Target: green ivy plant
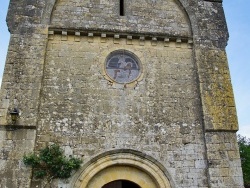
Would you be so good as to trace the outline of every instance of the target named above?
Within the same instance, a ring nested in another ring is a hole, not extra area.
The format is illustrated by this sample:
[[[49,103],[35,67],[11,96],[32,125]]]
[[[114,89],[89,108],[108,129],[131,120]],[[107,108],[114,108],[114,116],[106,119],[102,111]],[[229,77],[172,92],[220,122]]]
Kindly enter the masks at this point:
[[[250,139],[240,135],[238,135],[238,143],[239,147],[240,155],[242,166],[243,175],[244,183],[245,188],[250,188]]]
[[[82,162],[81,160],[73,157],[69,158],[66,158],[63,151],[57,144],[54,144],[50,146],[45,147],[47,148],[42,149],[38,155],[34,154],[24,155],[23,160],[23,161],[25,165],[33,167],[33,171],[34,177],[38,179],[42,179],[46,178],[45,188],[48,183],[51,183],[53,179],[65,179],[69,178],[72,174],[72,172],[77,170],[79,169]]]

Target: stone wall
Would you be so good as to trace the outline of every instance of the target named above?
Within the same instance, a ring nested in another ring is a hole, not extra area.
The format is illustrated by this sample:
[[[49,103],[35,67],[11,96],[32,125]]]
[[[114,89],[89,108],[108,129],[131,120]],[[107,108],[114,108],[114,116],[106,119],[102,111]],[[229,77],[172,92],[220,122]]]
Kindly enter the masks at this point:
[[[210,186],[213,187],[233,187],[237,188],[239,187],[243,187],[241,172],[241,165],[237,142],[236,141],[236,136],[234,133],[216,132],[217,133],[212,132],[208,132],[205,136],[206,136],[206,141],[208,161],[209,168]]]
[[[95,1],[97,0],[83,1],[69,1],[61,0],[56,3],[51,19],[51,26],[58,28],[66,26],[69,28],[78,28],[99,29],[111,31],[128,32],[132,33],[165,34],[167,33],[170,36],[180,36],[191,37],[191,31],[188,18],[184,12],[175,0],[164,1],[160,0],[156,1],[145,0],[139,1],[128,0],[124,1],[124,16],[120,16],[120,3],[116,0],[103,0]]]
[[[1,126],[0,133],[0,170],[1,168],[0,174],[1,178],[0,179],[0,187],[12,188],[17,187],[29,187],[31,180],[31,169],[26,167],[21,160],[23,155],[34,151],[34,142],[36,135],[36,130],[16,129],[3,129]]]
[[[242,188],[242,175],[235,133],[238,129],[235,107],[225,51],[228,35],[221,0],[179,0],[157,1],[153,0],[125,1],[124,7],[125,15],[120,17],[118,1],[110,0],[87,0],[83,1],[47,0],[34,1],[24,0],[11,0],[7,20],[11,37],[0,96],[0,124],[1,128],[0,153],[1,187],[33,187],[40,186],[40,182],[33,181],[30,186],[32,172],[21,164],[22,155],[31,151],[37,151],[46,145],[59,142],[68,156],[72,155],[84,159],[84,164],[88,164],[94,157],[106,152],[127,149],[140,152],[151,157],[165,168],[172,187],[223,187]],[[105,71],[105,61],[110,52],[123,49],[131,52],[138,57],[143,71],[139,79],[131,84],[118,84],[109,79]],[[15,107],[20,110],[20,116],[16,124],[12,125],[9,112]],[[62,182],[61,186],[70,186]]]
[[[11,35],[11,37],[9,45],[8,54],[5,66],[3,81],[0,95],[2,100],[1,99],[0,113],[0,124],[6,124],[11,123],[8,114],[14,107],[18,107],[21,115],[19,119],[19,125],[31,126],[35,126],[37,119],[38,113],[38,109],[41,85],[41,80],[43,75],[44,57],[47,39],[47,35],[43,32],[39,34],[34,34],[30,35],[26,34],[19,35],[15,34]]]
[[[167,168],[174,179],[177,187],[189,185],[193,186],[206,185],[206,165],[204,151],[205,147],[202,128],[200,103],[196,81],[195,68],[192,53],[192,49],[187,43],[179,44],[170,42],[169,47],[165,47],[163,42],[159,42],[154,46],[151,41],[145,41],[145,45],[140,45],[140,40],[133,40],[133,45],[127,45],[127,39],[120,39],[118,43],[114,43],[114,38],[107,38],[105,43],[101,42],[101,37],[94,37],[93,42],[89,42],[88,37],[81,37],[77,43],[74,36],[67,36],[67,41],[62,35],[56,35],[49,41],[44,72],[43,88],[41,98],[40,115],[38,126],[37,143],[39,148],[49,142],[57,142],[70,149],[72,155],[82,157],[86,161],[97,155],[110,150],[119,149],[131,149],[143,152],[153,157],[159,161]],[[109,53],[119,49],[124,49],[135,53],[140,60],[144,71],[142,80],[133,88],[127,88],[122,84],[110,85],[110,80],[106,80],[102,72],[105,65],[105,60]]]

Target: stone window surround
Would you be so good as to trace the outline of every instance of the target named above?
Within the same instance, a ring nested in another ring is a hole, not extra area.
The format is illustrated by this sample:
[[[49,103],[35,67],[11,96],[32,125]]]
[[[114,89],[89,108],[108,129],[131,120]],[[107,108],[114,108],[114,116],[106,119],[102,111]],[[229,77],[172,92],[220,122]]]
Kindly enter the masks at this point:
[[[111,79],[112,82],[114,82],[122,84],[127,84],[132,83],[136,81],[140,78],[143,71],[142,65],[139,58],[133,53],[130,51],[123,49],[119,49],[121,50],[116,50],[111,52],[107,57],[105,63],[105,68],[104,66],[105,71],[105,75],[107,75],[110,79],[107,80],[110,80]],[[112,76],[108,73],[107,66],[108,61],[115,56],[120,55],[118,54],[123,54],[131,58],[131,60],[132,58],[134,63],[135,61],[135,65],[136,63],[138,67],[138,71],[139,71],[136,76],[132,80],[127,82],[124,79],[124,83],[123,81],[119,82],[117,82],[119,81],[114,79],[116,78],[112,78]]]

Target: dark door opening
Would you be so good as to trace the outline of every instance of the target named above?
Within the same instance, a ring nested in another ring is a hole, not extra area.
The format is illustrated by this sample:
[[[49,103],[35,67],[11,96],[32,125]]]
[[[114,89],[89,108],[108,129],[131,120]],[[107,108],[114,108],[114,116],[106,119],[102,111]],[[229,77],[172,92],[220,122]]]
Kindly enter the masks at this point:
[[[141,188],[141,187],[134,183],[130,181],[124,180],[117,180],[115,181],[114,181],[104,185],[102,188]]]

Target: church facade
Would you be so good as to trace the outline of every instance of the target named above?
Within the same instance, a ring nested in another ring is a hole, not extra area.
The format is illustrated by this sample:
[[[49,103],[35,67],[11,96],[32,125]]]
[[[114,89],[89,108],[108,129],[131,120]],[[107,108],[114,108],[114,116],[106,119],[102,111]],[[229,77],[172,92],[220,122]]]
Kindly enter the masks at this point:
[[[243,188],[241,165],[236,136],[238,128],[235,106],[225,49],[228,39],[228,33],[221,0],[76,0],[43,0],[37,1],[21,0],[10,0],[7,22],[11,36],[0,95],[0,151],[0,187],[14,188],[19,187],[42,187],[45,182],[32,178],[32,169],[26,167],[22,161],[23,155],[39,151],[48,145],[56,143],[63,149],[68,157],[74,156],[83,160],[82,167],[67,180],[54,180],[52,187],[73,188],[188,188]],[[17,120],[12,119],[13,112],[19,116]]]

